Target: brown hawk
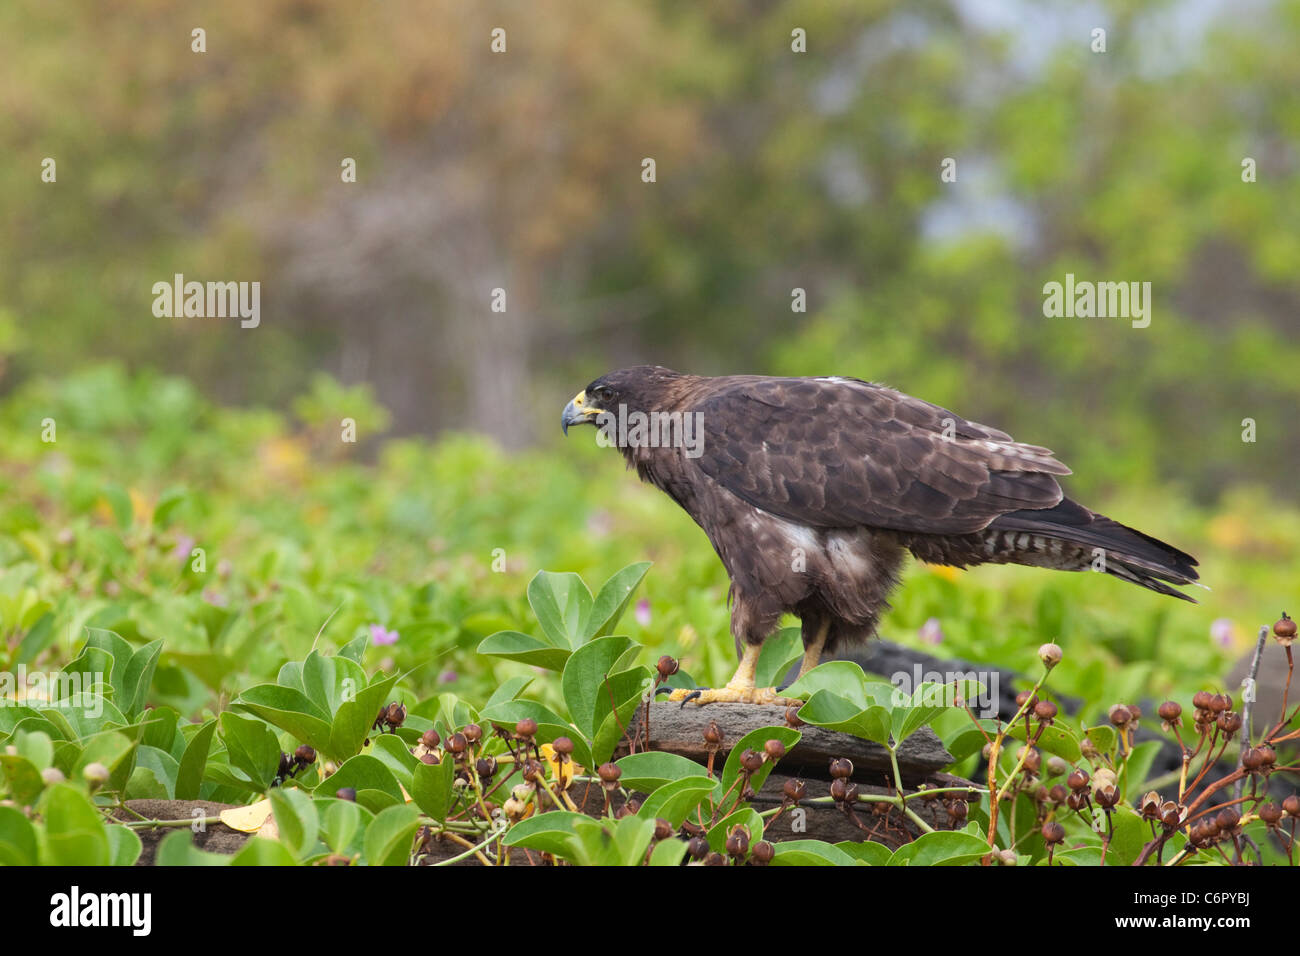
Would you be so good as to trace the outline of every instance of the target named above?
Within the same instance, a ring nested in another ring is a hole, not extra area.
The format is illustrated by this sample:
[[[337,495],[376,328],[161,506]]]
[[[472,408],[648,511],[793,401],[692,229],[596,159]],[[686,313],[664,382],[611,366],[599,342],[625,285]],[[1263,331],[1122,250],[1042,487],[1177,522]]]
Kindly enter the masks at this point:
[[[784,702],[773,688],[754,687],[758,650],[786,612],[799,616],[805,651],[801,675],[816,665],[822,653],[872,636],[908,552],[925,562],[963,567],[988,563],[1018,564],[1068,571],[1093,569],[1167,595],[1193,600],[1169,585],[1189,585],[1198,579],[1194,557],[1066,498],[1056,479],[1071,472],[1045,448],[1016,442],[1008,435],[887,387],[851,378],[699,377],[652,365],[614,371],[595,380],[565,406],[561,425],[596,424],[641,476],[674,499],[705,531],[731,578],[732,630],[742,659],[727,687],[695,694],[698,701]]]

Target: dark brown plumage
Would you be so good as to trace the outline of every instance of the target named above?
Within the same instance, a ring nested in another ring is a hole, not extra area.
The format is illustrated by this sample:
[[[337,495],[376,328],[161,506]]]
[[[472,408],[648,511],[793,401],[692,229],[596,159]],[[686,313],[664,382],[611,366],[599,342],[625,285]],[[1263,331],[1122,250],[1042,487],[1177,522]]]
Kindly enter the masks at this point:
[[[1009,435],[883,386],[848,378],[697,377],[647,365],[613,372],[593,382],[564,409],[563,424],[615,424],[655,413],[662,429],[624,435],[619,449],[641,478],[665,491],[703,528],[731,577],[732,629],[741,650],[758,647],[788,611],[801,617],[807,669],[822,651],[872,635],[908,552],[924,561],[963,567],[985,563],[1010,563],[1073,571],[1095,569],[1166,595],[1193,600],[1172,587],[1197,581],[1196,560],[1180,550],[1065,499],[1057,479],[1071,472],[1045,448],[1013,441]],[[701,425],[700,436],[679,430],[678,439],[699,437],[699,446],[667,447],[655,440],[689,418]],[[729,687],[744,685],[741,671]]]

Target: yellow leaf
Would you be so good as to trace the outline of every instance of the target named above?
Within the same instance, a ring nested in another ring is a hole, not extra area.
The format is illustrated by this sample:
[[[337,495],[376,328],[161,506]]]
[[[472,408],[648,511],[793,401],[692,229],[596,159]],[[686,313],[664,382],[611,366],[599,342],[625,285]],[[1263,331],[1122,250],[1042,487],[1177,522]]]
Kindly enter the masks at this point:
[[[223,824],[230,828],[241,832],[252,833],[259,832],[264,825],[272,815],[272,807],[269,799],[264,799],[250,805],[228,809],[221,812],[220,817]]]

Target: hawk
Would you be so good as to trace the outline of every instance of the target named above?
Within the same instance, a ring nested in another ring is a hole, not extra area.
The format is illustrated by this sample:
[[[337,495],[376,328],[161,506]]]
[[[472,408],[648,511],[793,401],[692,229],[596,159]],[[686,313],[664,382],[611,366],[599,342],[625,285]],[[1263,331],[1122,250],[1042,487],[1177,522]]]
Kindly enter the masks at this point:
[[[1196,559],[1181,550],[1084,507],[1064,495],[1057,479],[1071,472],[1046,448],[1014,441],[1008,434],[884,386],[852,378],[699,377],[652,365],[616,370],[593,381],[564,407],[561,425],[597,424],[604,444],[615,444],[641,479],[661,489],[689,514],[707,535],[730,577],[731,628],[742,662],[725,688],[672,693],[677,700],[785,703],[774,688],[755,687],[755,669],[761,646],[787,612],[799,616],[804,652],[800,675],[815,667],[822,654],[872,636],[908,553],[921,561],[963,568],[986,563],[1023,565],[1067,571],[1094,569],[1163,594],[1196,602],[1172,586],[1197,582]]]

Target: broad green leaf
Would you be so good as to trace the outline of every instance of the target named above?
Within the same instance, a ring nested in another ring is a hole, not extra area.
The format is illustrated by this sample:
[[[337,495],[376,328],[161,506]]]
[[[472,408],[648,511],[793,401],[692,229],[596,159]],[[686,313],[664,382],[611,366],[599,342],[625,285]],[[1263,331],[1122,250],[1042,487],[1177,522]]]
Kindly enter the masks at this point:
[[[213,719],[204,723],[198,732],[189,740],[178,768],[175,790],[175,799],[190,800],[198,799],[214,732],[218,723]]]
[[[844,852],[859,864],[875,866],[883,866],[887,865],[892,854],[889,848],[881,844],[868,841],[858,842],[845,841],[835,844],[836,848]]]
[[[553,645],[576,650],[583,642],[583,624],[589,617],[593,603],[590,592],[577,574],[539,571],[530,582],[527,591],[529,602],[543,631]]]
[[[755,729],[744,736],[730,751],[720,779],[715,788],[715,800],[721,800],[730,789],[732,795],[726,799],[730,801],[739,795],[740,787],[732,788],[741,771],[740,761],[745,750],[752,749],[762,753],[767,741],[771,739],[779,740],[788,751],[803,737],[798,731],[787,727],[770,726]],[[772,760],[765,760],[761,768],[750,777],[750,785],[755,792],[759,792],[774,766]]]
[[[301,860],[307,856],[316,846],[319,821],[317,811],[311,797],[304,791],[296,787],[291,788],[279,787],[268,792],[280,839],[295,857]]]
[[[378,759],[370,755],[359,755],[346,760],[335,773],[317,785],[316,792],[323,796],[334,796],[339,789],[354,788],[357,792],[357,802],[376,813],[391,805],[405,802],[400,786],[390,770]]]
[[[807,839],[778,842],[774,844],[775,852],[770,865],[777,866],[852,866],[858,864],[858,859],[837,846],[816,840]],[[886,858],[889,851],[885,851]]]
[[[155,866],[226,866],[232,862],[232,856],[202,850],[193,845],[191,833],[188,828],[167,834],[160,843],[155,858]]]
[[[0,866],[34,866],[38,864],[38,844],[36,830],[25,814],[12,806],[0,806]]]
[[[914,841],[903,846],[894,852],[889,861],[890,866],[945,866],[966,865],[977,861],[990,852],[986,841],[972,834],[962,831],[935,831],[923,834]]]
[[[558,648],[539,639],[516,631],[508,630],[495,633],[486,638],[478,645],[477,653],[498,657],[554,671],[562,671],[571,653],[568,647]]]
[[[413,849],[413,841],[419,825],[419,815],[415,807],[403,804],[382,810],[367,827],[364,840],[366,862],[372,866],[406,866]]]
[[[637,814],[652,820],[661,817],[676,829],[688,818],[694,820],[694,812],[699,805],[708,799],[714,788],[714,783],[709,777],[686,777],[660,786],[643,801]]]
[[[509,847],[518,847],[565,857],[571,851],[568,842],[575,832],[574,827],[578,822],[591,820],[583,814],[567,811],[554,811],[533,815],[512,826],[502,839],[502,844]]]
[[[231,705],[246,710],[288,733],[322,753],[330,754],[331,727],[328,716],[302,692],[275,684],[260,684],[245,690]]]
[[[889,741],[890,713],[884,708],[875,704],[864,709],[849,699],[825,690],[817,690],[798,711],[799,718],[806,723],[888,745]]]
[[[594,736],[598,719],[611,711],[610,694],[614,693],[614,704],[621,704],[627,701],[626,688],[613,690],[605,679],[614,673],[614,664],[634,643],[628,637],[610,636],[595,639],[577,649],[568,659],[561,678],[561,689],[571,718],[587,738]],[[636,697],[644,688],[637,686],[632,693]]]
[[[134,866],[142,851],[142,842],[134,830],[120,825],[106,825],[105,830],[109,845],[110,865],[115,866]]]
[[[45,825],[45,847],[49,864],[67,866],[107,866],[111,860],[110,845],[102,819],[87,797],[79,790],[68,784],[56,784],[48,789],[42,798],[41,804]]]
[[[704,766],[681,755],[660,751],[646,751],[625,756],[616,762],[621,771],[620,785],[629,790],[649,794],[665,784],[688,777],[698,777],[707,779],[707,771]]]
[[[227,710],[220,715],[220,727],[231,765],[243,772],[253,783],[262,789],[268,788],[278,772],[281,751],[276,735],[262,721],[242,716]]]
[[[451,758],[444,758],[439,764],[417,763],[413,773],[413,779],[410,794],[412,799],[422,812],[440,823],[444,821],[453,801],[453,783],[455,769]]]
[[[651,562],[642,562],[627,566],[610,577],[601,588],[591,605],[581,628],[582,638],[585,641],[606,636],[612,633],[638,586],[651,566]]]
[[[281,842],[255,836],[248,840],[240,850],[229,860],[230,866],[296,866],[297,861],[286,847]]]

